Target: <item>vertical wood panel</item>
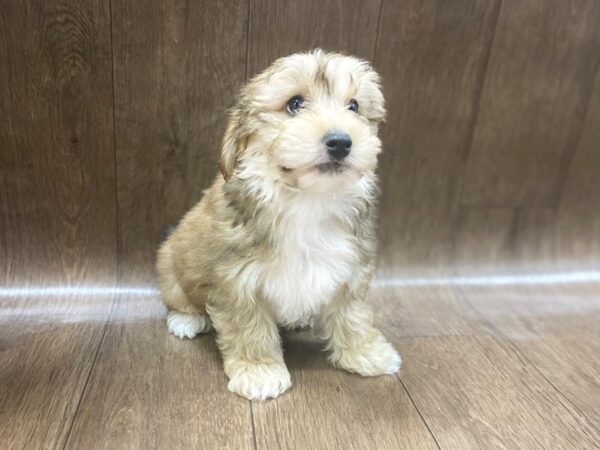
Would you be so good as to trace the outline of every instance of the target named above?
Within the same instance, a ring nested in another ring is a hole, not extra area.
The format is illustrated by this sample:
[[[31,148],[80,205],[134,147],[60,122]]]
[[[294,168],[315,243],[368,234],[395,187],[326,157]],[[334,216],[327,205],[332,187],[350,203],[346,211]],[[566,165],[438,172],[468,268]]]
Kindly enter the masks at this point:
[[[209,186],[216,175],[219,145],[226,121],[225,111],[232,103],[238,89],[244,81],[246,61],[247,5],[244,0],[187,2],[178,0],[146,2],[115,0],[113,4],[115,102],[118,175],[119,233],[124,280],[132,282],[128,274],[135,272],[146,283],[154,278],[153,263],[161,229],[170,224],[176,224],[183,214],[200,199],[202,190]]]
[[[453,259],[452,263],[454,271],[460,275],[469,276],[495,273],[506,270],[510,263],[514,249],[515,231],[515,225],[517,218],[517,212],[511,208],[490,208],[462,207],[459,213],[459,219],[454,240]]]
[[[475,117],[479,91],[497,17],[499,2],[474,0],[448,1],[412,1],[404,2],[384,2],[376,64],[384,80],[384,88],[389,114],[383,137],[384,148],[380,168],[383,192],[381,219],[381,236],[386,245],[381,259],[391,272],[402,270],[397,266],[429,266],[436,262],[447,261],[450,251],[450,239],[457,210],[459,186],[464,164],[463,158]]]
[[[46,283],[113,282],[115,267],[115,196],[109,15],[107,2],[80,1],[19,2],[3,2],[0,18],[0,252],[0,282],[5,285]]]
[[[346,1],[324,0],[295,1],[289,0],[281,1],[275,0],[251,0],[250,19],[250,39],[248,51],[248,75],[251,76],[264,69],[275,59],[295,52],[309,50],[318,47],[331,51],[337,51],[355,55],[369,60],[373,58],[381,0],[350,0]]]
[[[596,265],[600,259],[600,208],[597,203],[600,196],[600,68],[596,76],[594,89],[592,93],[579,144],[567,177],[558,213],[558,233],[560,245],[560,253],[568,261],[575,262],[579,260],[582,266],[592,264]]]
[[[453,269],[456,273],[467,276],[503,274],[508,276],[534,272],[539,273],[560,271],[559,263],[560,259],[557,253],[556,212],[554,208],[513,208],[472,206],[461,208],[459,222],[456,232],[454,248]]]
[[[514,259],[517,264],[528,266],[533,270],[542,271],[555,271],[560,269],[556,267],[557,260],[556,217],[556,208],[524,208],[518,212],[514,233],[513,254]]]
[[[116,223],[109,9],[108,1],[4,1],[0,13],[0,288],[89,283],[109,287],[114,286],[116,266]],[[0,301],[0,441],[2,448],[61,448],[65,442],[100,341],[104,323],[113,300],[111,295],[98,299],[81,294],[70,298],[50,292],[44,297],[25,297],[7,298],[4,291]]]
[[[464,204],[490,204],[514,206],[552,206],[557,203],[561,179],[580,131],[582,119],[600,52],[600,4],[595,0],[540,0],[520,1],[505,0],[503,5],[495,37],[470,156],[463,198]]]

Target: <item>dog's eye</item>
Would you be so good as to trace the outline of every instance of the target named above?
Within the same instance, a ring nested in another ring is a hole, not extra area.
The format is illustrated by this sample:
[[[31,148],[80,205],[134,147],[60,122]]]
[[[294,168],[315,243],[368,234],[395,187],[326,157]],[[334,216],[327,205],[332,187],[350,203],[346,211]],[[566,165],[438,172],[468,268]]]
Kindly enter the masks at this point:
[[[289,100],[287,104],[287,112],[292,116],[297,114],[302,106],[304,102],[304,98],[300,95],[296,95]]]
[[[352,99],[349,104],[348,109],[352,111],[357,112],[359,108],[359,105],[357,101],[353,99]]]

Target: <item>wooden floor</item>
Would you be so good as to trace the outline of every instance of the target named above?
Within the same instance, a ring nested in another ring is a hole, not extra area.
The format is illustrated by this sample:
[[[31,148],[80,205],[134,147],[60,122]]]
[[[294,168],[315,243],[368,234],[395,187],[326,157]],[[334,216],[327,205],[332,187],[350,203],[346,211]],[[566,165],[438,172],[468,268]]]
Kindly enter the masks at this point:
[[[0,438],[2,449],[33,448],[107,449],[138,448],[324,449],[329,448],[419,449],[426,448],[541,448],[600,448],[600,286],[595,273],[563,274],[550,280],[536,275],[527,279],[522,272],[512,277],[491,275],[474,277],[378,279],[369,295],[377,313],[377,321],[402,353],[403,365],[399,376],[366,379],[329,367],[318,343],[307,333],[291,333],[285,336],[286,361],[292,374],[294,387],[279,399],[253,404],[228,392],[213,334],[183,342],[166,333],[164,310],[155,294],[122,289],[111,294],[102,292],[25,293],[4,292],[0,302]]]
[[[236,0],[231,2],[158,0],[22,0],[3,2],[0,11],[0,450],[49,448],[90,449],[334,448],[410,449],[433,448],[579,449],[600,448],[600,207],[600,0],[439,0],[399,2],[378,0]],[[293,377],[293,388],[278,400],[253,404],[229,393],[212,334],[184,342],[167,334],[163,308],[153,290],[155,257],[161,229],[177,223],[214,179],[229,108],[243,83],[278,57],[317,47],[370,59],[382,77],[388,115],[381,133],[383,148],[378,171],[382,192],[379,226],[381,272],[370,294],[379,325],[404,355],[400,376],[365,379],[329,367],[318,343],[305,334],[285,336],[286,359]],[[70,286],[67,290],[35,290],[32,286]]]

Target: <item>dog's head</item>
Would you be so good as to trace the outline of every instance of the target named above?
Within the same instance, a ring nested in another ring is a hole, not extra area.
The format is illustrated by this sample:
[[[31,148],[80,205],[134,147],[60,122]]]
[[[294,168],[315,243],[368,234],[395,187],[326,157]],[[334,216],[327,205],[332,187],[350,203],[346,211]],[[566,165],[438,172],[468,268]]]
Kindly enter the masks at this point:
[[[377,156],[381,149],[381,143],[377,135],[379,125],[385,118],[384,100],[380,88],[378,75],[367,62],[352,57],[315,50],[309,53],[299,53],[278,60],[243,88],[223,140],[220,169],[226,180],[234,174],[250,173],[254,176],[268,177],[294,189],[315,192],[342,192],[366,175],[372,174],[377,164]]]

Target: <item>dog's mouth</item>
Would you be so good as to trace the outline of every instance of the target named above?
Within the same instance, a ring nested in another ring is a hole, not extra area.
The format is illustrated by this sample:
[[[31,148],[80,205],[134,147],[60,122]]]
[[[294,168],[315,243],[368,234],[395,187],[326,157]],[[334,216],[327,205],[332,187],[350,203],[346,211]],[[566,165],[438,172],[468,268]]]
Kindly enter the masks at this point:
[[[343,172],[347,167],[346,165],[340,162],[336,161],[330,161],[325,163],[319,164],[315,166],[320,173],[324,173],[335,174]]]

